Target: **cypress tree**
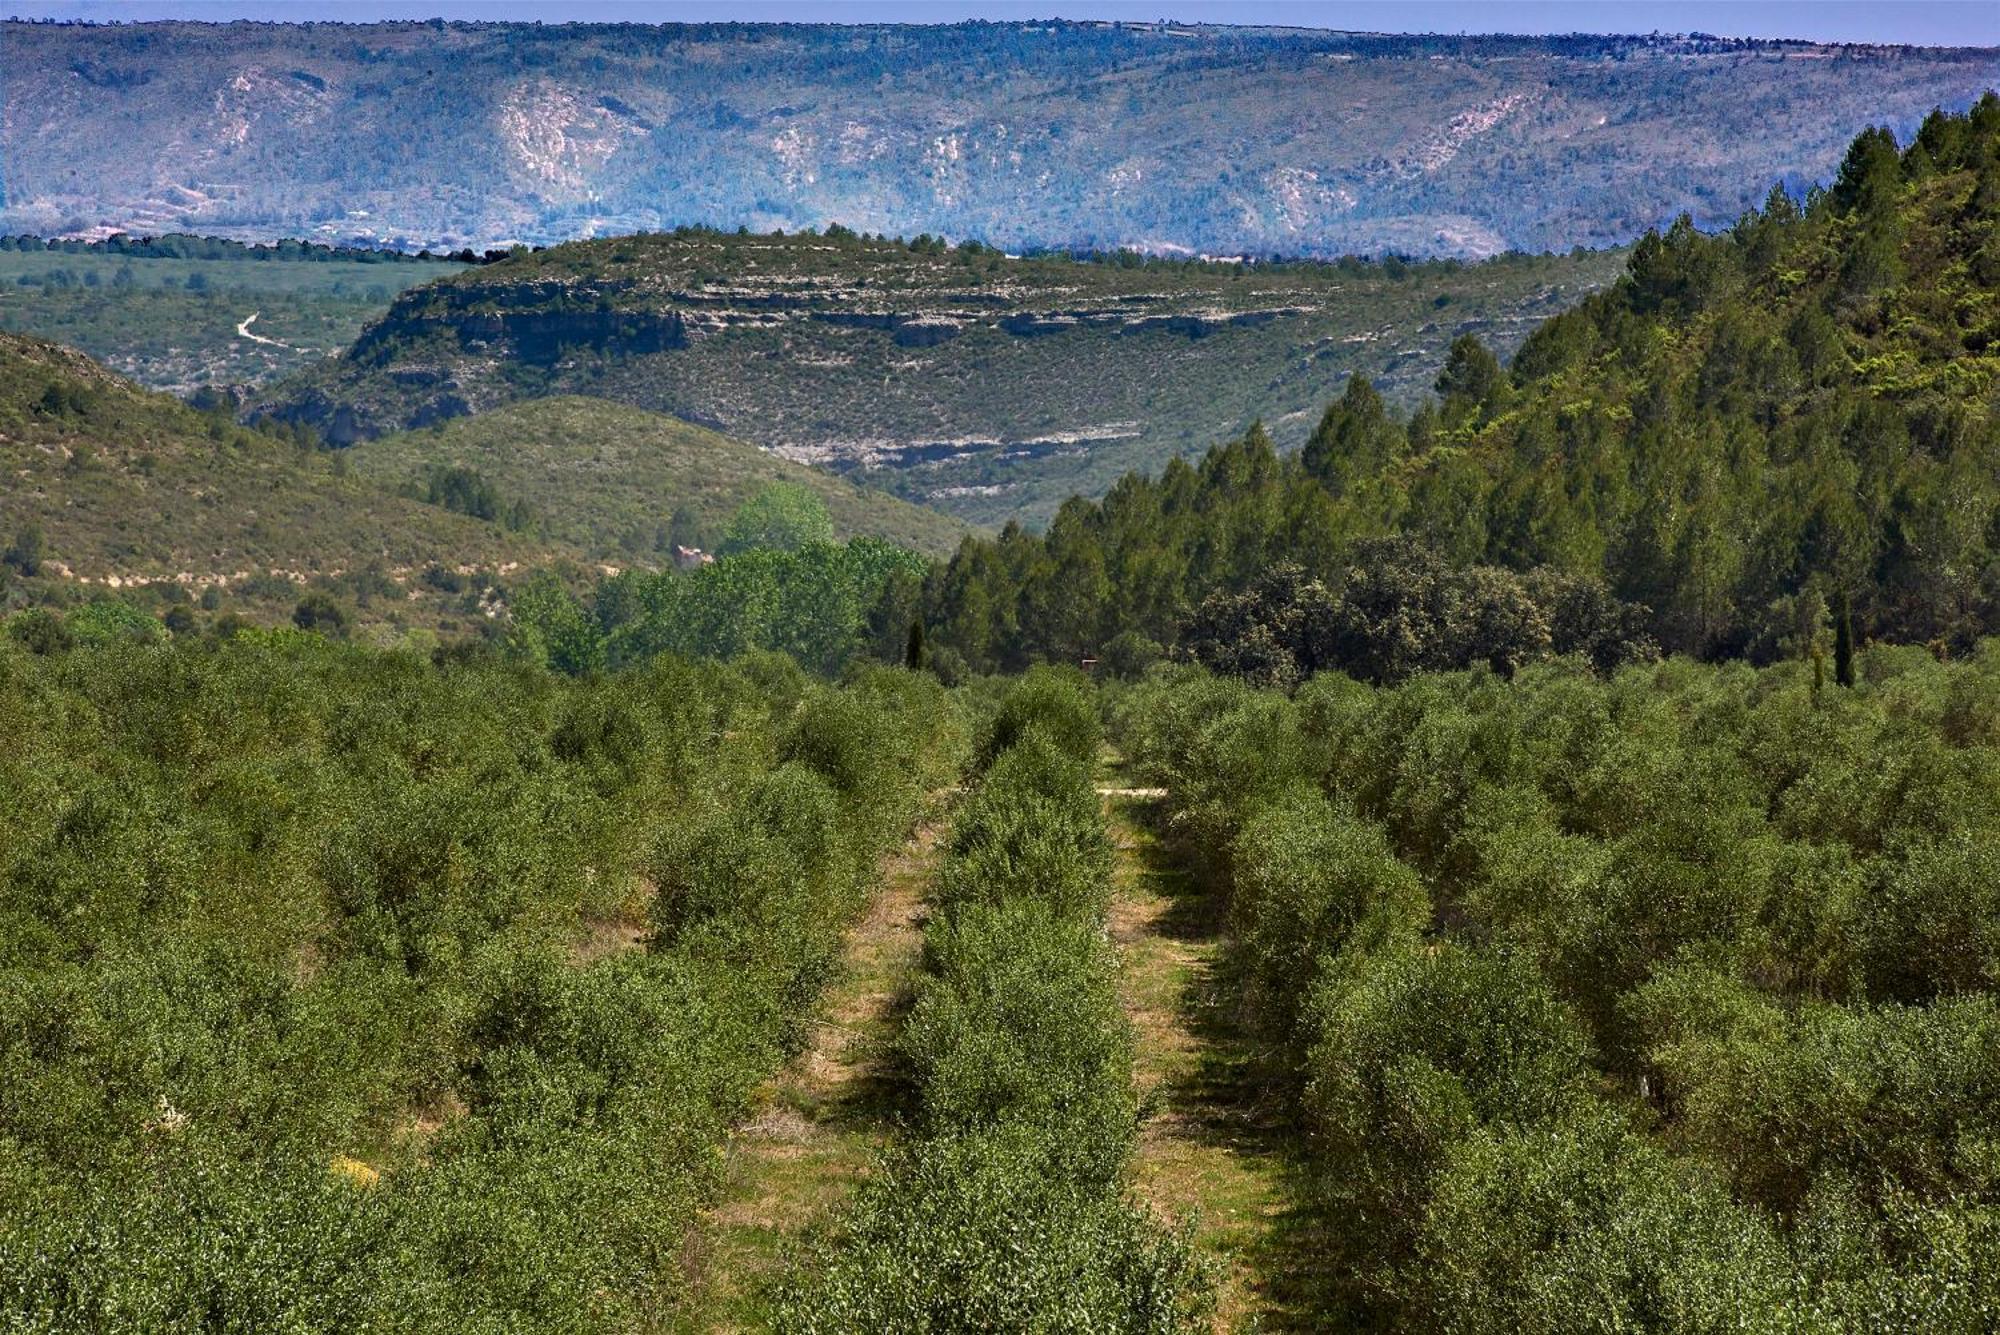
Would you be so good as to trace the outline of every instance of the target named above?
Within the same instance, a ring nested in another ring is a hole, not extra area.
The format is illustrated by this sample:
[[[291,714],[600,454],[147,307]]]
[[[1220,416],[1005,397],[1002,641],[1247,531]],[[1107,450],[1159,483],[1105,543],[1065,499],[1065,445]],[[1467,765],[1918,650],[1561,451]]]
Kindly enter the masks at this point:
[[[1853,657],[1854,652],[1853,631],[1851,611],[1847,594],[1843,591],[1837,598],[1835,614],[1835,680],[1841,687],[1852,688],[1855,684]]]
[[[914,671],[921,670],[927,663],[927,649],[922,619],[912,620],[907,638],[904,665],[908,669]]]

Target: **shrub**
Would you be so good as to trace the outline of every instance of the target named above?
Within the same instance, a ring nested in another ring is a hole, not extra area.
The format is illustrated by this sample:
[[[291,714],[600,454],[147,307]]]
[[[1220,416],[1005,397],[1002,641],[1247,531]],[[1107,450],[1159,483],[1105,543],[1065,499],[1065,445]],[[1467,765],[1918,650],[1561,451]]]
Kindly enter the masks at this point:
[[[792,764],[753,781],[752,789],[735,800],[709,795],[667,827],[650,862],[655,886],[653,925],[663,943],[672,945],[701,922],[724,915],[769,924],[793,908],[799,897],[840,882],[847,859],[839,831],[841,819],[834,792],[824,779],[802,765]]]
[[[127,603],[102,598],[70,613],[67,622],[72,635],[78,643],[88,645],[122,642],[155,643],[164,638],[164,628],[161,622]]]
[[[1046,1138],[1068,1177],[1105,1184],[1116,1180],[1131,1146],[1136,1114],[1130,1083],[1130,1038],[1115,990],[1115,962],[1096,923],[1087,917],[1064,915],[1045,902],[1017,897],[994,905],[969,905],[926,934],[926,967],[899,1044],[915,1083],[920,1126],[926,1135],[948,1135],[1010,1123],[1027,1125]]]
[[[1427,1327],[1457,1335],[1554,1335],[1583,1330],[1658,1329],[1692,1333],[1784,1328],[1793,1292],[1790,1260],[1775,1229],[1753,1212],[1738,1207],[1712,1181],[1678,1167],[1601,1114],[1508,1128],[1468,1138],[1446,1151],[1412,1259],[1395,1281],[1401,1306]]]
[[[845,1224],[843,1246],[816,1256],[792,1275],[780,1295],[774,1328],[784,1332],[1003,1330],[1082,1330],[1172,1335],[1209,1329],[1213,1289],[1186,1236],[1162,1231],[1141,1207],[1050,1167],[1048,1145],[1028,1128],[1013,1125],[993,1132],[925,1140],[895,1156],[869,1181]]]
[[[46,557],[46,544],[40,524],[29,522],[18,529],[14,537],[0,557],[0,562],[24,577],[39,575]]]
[[[1871,996],[1906,1001],[1992,988],[2000,982],[2000,837],[1983,834],[1915,840],[1898,857],[1881,861],[1861,911],[1860,937],[1863,941],[1863,968]]]
[[[1100,915],[1105,901],[1110,853],[1098,801],[1086,767],[1063,752],[1048,734],[1036,726],[996,760],[953,824],[949,858],[940,875],[937,897],[947,908],[968,902],[993,902],[1011,896],[1033,896],[1076,915]]]
[[[74,640],[63,618],[46,609],[34,608],[19,613],[8,619],[6,628],[10,637],[36,655],[46,656],[65,652],[74,646]]]
[[[1040,667],[1032,669],[1009,689],[991,725],[979,755],[981,766],[989,764],[1017,742],[1031,726],[1040,727],[1058,751],[1088,766],[1095,766],[1102,730],[1089,681],[1077,670]]]
[[[1790,1213],[1804,1205],[1816,1183],[1833,1176],[1868,1194],[1889,1188],[1925,1202],[1984,1195],[2000,1185],[2000,1164],[1993,1163],[1990,1147],[2000,1140],[2000,1015],[1989,995],[1943,1000],[1927,1007],[1807,1005],[1791,1016],[1750,992],[1731,1006],[1717,1006],[1714,986],[1689,992],[1679,971],[1653,983],[1635,1003],[1654,1011],[1650,1027],[1661,1036],[1649,1054],[1686,1143],[1703,1151],[1748,1200]],[[1692,1032],[1672,1032],[1664,1016],[1686,1016]]]
[[[1256,1008],[1273,1034],[1283,1041],[1311,1040],[1294,1032],[1322,962],[1338,955],[1358,931],[1367,937],[1366,949],[1411,938],[1429,922],[1430,902],[1415,874],[1395,858],[1379,828],[1338,809],[1313,790],[1296,789],[1252,814],[1235,840],[1229,917],[1254,981]]]
[[[311,591],[298,601],[292,615],[293,624],[302,630],[338,638],[346,635],[351,618],[345,608],[329,594],[319,591]]]
[[[681,1254],[719,1179],[718,1139],[806,1027],[880,830],[908,819],[909,785],[869,793],[882,815],[857,824],[818,771],[773,761],[789,706],[735,670],[657,663],[642,674],[579,683],[489,657],[441,664],[311,636],[248,629],[197,650],[116,646],[44,659],[11,647],[0,659],[0,959],[0,1271],[0,1324],[12,1329],[340,1329],[601,1332],[660,1326],[681,1296]],[[918,774],[949,764],[950,730],[915,724],[878,733]],[[661,929],[647,939],[647,845],[660,839]]]
[[[1421,1213],[1431,1177],[1451,1147],[1483,1128],[1535,1125],[1561,1113],[1583,1090],[1591,1048],[1582,1026],[1527,963],[1515,957],[1459,947],[1407,944],[1378,954],[1355,953],[1328,970],[1311,999],[1307,1023],[1318,1038],[1308,1057],[1304,1108],[1333,1191],[1391,1227],[1409,1227]]]
[[[1922,647],[1865,647],[1851,691],[1816,683],[1810,662],[1711,666],[1677,658],[1600,677],[1576,659],[1524,667],[1510,680],[1475,669],[1372,688],[1322,672],[1289,698],[1171,668],[1121,691],[1113,718],[1130,755],[1168,790],[1168,831],[1189,861],[1227,895],[1248,1012],[1304,1053],[1292,1108],[1325,1227],[1314,1318],[1329,1326],[1446,1331],[1986,1329],[1996,1295],[1989,1269],[2000,1255],[2000,1124],[1992,849],[2000,845],[2000,750],[1991,743],[1991,652],[1948,663]]]

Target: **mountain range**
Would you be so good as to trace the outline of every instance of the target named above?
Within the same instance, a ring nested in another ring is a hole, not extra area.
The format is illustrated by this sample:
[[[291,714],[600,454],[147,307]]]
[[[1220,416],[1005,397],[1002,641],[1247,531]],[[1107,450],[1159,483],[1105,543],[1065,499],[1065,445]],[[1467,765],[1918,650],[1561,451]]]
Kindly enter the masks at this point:
[[[1002,247],[1132,247],[1159,254],[1460,255],[1620,244],[1686,210],[1703,226],[1729,223],[1779,179],[1798,187],[1827,177],[1853,134],[1878,120],[1908,132],[1931,107],[1963,108],[2000,74],[1995,50],[1839,46],[1702,37],[1454,37],[1158,24],[1039,22],[915,26],[438,23],[0,24],[0,227],[20,233],[197,230],[240,237],[308,236],[438,246],[548,243],[700,223],[764,231],[841,223],[865,232],[977,238]]]

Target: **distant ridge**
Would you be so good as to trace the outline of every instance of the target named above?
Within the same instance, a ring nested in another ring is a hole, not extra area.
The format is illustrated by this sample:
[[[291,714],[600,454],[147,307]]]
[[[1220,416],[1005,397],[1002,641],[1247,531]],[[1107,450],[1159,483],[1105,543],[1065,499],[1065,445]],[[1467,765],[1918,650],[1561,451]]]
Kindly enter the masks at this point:
[[[1135,247],[1160,253],[1465,255],[1620,244],[1686,210],[1702,225],[1728,223],[1781,178],[1795,187],[1828,178],[1849,138],[1876,120],[1906,131],[1934,106],[1960,109],[2000,77],[1994,50],[1830,45],[1688,36],[1449,37],[1189,25],[1046,22],[933,26],[456,24],[4,24],[4,229],[48,233],[179,230],[450,247],[552,242],[701,223],[789,230],[839,221],[867,232],[978,238],[1005,247]]]

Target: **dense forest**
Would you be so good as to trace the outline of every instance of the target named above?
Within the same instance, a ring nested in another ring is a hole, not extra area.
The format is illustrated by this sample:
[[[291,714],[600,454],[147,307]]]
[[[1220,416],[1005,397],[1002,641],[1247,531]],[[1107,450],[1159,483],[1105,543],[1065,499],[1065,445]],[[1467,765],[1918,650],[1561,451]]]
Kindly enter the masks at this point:
[[[1727,231],[1705,236],[1683,221],[1640,242],[1618,283],[1538,328],[1506,370],[1475,339],[1460,339],[1436,380],[1437,399],[1402,419],[1359,377],[1331,404],[1304,450],[1282,458],[1260,429],[1154,478],[1127,476],[1099,502],[1070,501],[1041,536],[1011,526],[995,540],[969,540],[925,590],[935,637],[981,670],[1114,652],[1127,661],[1177,647],[1245,655],[1245,669],[1285,678],[1336,665],[1374,676],[1593,647],[1615,658],[1647,638],[1662,651],[1757,660],[1827,651],[1837,630],[1961,651],[2000,626],[2000,422],[1993,395],[2000,364],[2000,99],[1988,94],[1967,116],[1933,115],[1905,149],[1879,129],[1857,139],[1832,186],[1799,202],[1782,190]]]

